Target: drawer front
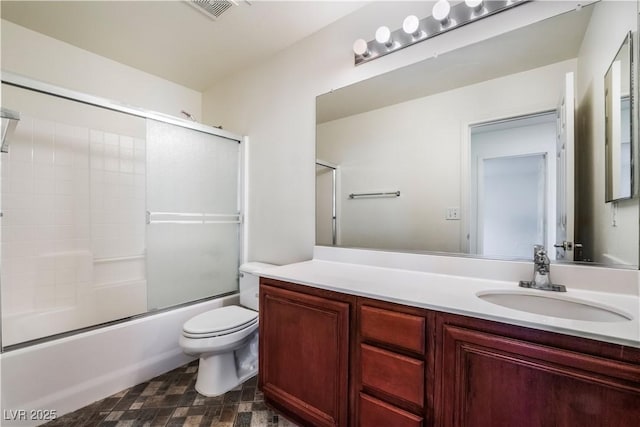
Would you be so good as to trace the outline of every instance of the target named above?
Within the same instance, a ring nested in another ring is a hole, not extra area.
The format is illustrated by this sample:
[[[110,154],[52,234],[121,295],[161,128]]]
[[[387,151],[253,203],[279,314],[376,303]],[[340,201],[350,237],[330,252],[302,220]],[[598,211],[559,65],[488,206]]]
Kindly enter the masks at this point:
[[[423,427],[423,418],[417,416],[377,399],[360,392],[359,405],[359,414],[358,423],[359,427],[378,427],[382,426],[397,427]]]
[[[420,408],[424,407],[424,381],[425,375],[424,362],[365,344],[361,344],[361,366],[362,386],[400,399]]]
[[[360,327],[361,335],[363,340],[371,340],[409,350],[421,354],[425,354],[425,318],[418,316],[362,305],[360,313]]]

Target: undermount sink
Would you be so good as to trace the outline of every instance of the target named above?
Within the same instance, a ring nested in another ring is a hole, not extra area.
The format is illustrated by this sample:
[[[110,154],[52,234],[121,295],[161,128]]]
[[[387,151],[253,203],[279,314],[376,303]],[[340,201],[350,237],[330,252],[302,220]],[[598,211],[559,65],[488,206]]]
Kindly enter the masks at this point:
[[[518,291],[498,290],[496,291],[484,291],[476,293],[477,297],[487,302],[516,310],[553,317],[585,321],[606,322],[620,322],[632,320],[632,316],[624,313],[619,310],[589,301],[561,296],[542,294],[538,293],[547,291],[526,292]]]

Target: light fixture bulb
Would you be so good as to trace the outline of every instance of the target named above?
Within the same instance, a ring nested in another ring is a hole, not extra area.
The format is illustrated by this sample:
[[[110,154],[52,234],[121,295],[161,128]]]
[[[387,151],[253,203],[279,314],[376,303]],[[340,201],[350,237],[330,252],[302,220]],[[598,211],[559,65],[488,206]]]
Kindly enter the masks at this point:
[[[408,34],[415,35],[418,31],[420,22],[419,21],[418,17],[414,15],[409,15],[404,19],[403,24],[403,31]]]
[[[388,47],[392,45],[391,38],[391,33],[388,27],[386,26],[382,26],[377,29],[375,34],[375,38],[378,43],[384,44]]]
[[[369,52],[368,51],[368,46],[367,42],[363,39],[359,39],[354,42],[353,46],[353,50],[356,55],[367,56]]]
[[[465,0],[465,4],[470,8],[474,9],[478,8],[483,4],[483,0]]]
[[[438,0],[433,7],[432,11],[432,15],[434,19],[441,22],[445,22],[448,18],[451,8],[449,2],[446,0]]]

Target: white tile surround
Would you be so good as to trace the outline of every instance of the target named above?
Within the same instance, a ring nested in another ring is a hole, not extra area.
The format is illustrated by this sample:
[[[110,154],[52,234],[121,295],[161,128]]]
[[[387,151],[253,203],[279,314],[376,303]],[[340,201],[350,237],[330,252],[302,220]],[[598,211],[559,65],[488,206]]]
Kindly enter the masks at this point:
[[[23,114],[7,155],[3,154],[2,174],[3,212],[2,225],[3,341],[5,345],[123,317],[146,311],[146,289],[144,265],[145,229],[145,140],[32,117]],[[121,301],[111,306],[95,303],[106,300]],[[48,326],[39,333],[36,322]],[[121,298],[127,290],[131,296]]]

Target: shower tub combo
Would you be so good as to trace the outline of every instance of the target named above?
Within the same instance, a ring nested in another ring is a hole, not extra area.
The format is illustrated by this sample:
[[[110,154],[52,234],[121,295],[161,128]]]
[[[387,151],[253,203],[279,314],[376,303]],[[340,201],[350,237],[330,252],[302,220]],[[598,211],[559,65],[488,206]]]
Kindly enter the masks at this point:
[[[143,380],[188,359],[179,350],[177,342],[182,322],[200,311],[237,302],[238,274],[242,251],[243,167],[245,140],[224,130],[119,104],[3,72],[2,94],[1,215],[0,289],[2,332],[2,409],[54,409],[50,405],[58,405],[59,413],[75,409],[129,382]],[[36,375],[42,370],[43,380],[36,391],[28,389],[21,374]],[[73,364],[77,373],[66,379],[54,372],[59,364]]]

